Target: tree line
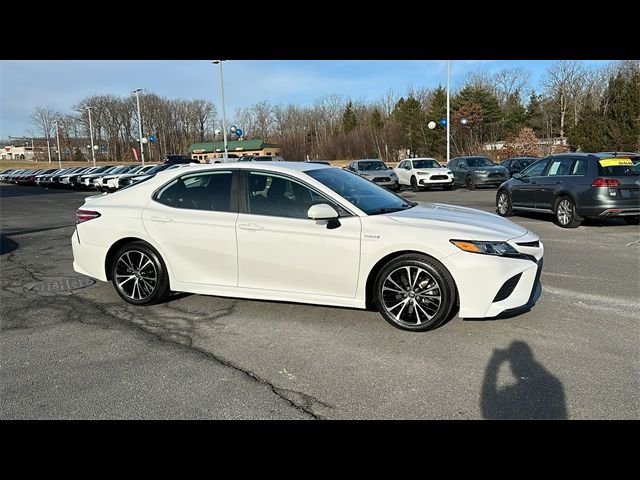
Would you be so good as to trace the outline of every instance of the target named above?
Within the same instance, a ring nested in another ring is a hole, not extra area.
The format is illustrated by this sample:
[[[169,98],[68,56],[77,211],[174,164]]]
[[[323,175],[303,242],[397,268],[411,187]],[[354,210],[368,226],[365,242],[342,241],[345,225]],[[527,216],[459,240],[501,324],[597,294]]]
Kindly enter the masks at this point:
[[[501,158],[521,152],[543,155],[558,151],[640,150],[640,60],[612,62],[603,66],[588,66],[578,61],[558,61],[551,65],[542,75],[539,92],[530,89],[530,72],[517,68],[469,74],[451,97],[451,155],[488,154]],[[321,96],[312,105],[274,104],[265,101],[237,110],[226,126],[235,124],[243,128],[246,138],[260,138],[281,145],[283,157],[290,160],[376,158],[392,161],[405,156],[430,156],[441,160],[446,157],[446,128],[439,124],[446,116],[446,90],[442,85],[435,88],[410,88],[402,96],[390,90],[374,101],[356,100],[335,94]],[[73,155],[79,159],[89,154],[82,145],[88,138],[88,116],[86,107],[91,107],[95,143],[107,146],[106,158],[120,160],[130,159],[138,140],[138,124],[135,97],[120,97],[112,95],[93,95],[76,104],[71,114],[61,115],[50,108],[38,107],[31,118],[45,138],[55,138],[55,120],[59,123],[61,147],[73,147]],[[158,140],[146,151],[157,160],[169,153],[186,153],[192,142],[218,140],[214,132],[221,127],[215,104],[206,100],[166,99],[152,93],[140,95],[144,135],[155,134]],[[504,143],[504,148],[489,152],[483,149],[483,145]]]

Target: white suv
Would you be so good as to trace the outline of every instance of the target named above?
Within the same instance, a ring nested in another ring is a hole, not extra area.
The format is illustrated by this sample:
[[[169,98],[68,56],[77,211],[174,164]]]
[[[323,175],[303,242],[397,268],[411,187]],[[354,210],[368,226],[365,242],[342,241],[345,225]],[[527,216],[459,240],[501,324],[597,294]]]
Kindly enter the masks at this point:
[[[398,164],[394,170],[397,176],[400,185],[404,185],[411,186],[412,191],[416,192],[423,188],[428,188],[434,185],[440,185],[449,190],[453,189],[454,181],[453,174],[449,168],[443,167],[433,158],[414,158],[404,160]]]

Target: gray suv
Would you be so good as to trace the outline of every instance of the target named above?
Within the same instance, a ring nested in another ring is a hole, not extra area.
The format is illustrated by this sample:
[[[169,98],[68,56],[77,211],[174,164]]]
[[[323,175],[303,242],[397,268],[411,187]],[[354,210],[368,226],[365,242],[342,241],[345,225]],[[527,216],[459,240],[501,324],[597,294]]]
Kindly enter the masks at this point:
[[[447,163],[447,167],[453,172],[454,180],[454,185],[464,185],[467,189],[472,190],[481,185],[498,186],[509,178],[509,172],[507,168],[494,164],[488,157],[480,156],[466,156],[453,158]]]
[[[381,186],[386,187],[394,191],[399,191],[399,185],[398,178],[395,172],[382,161],[377,159],[363,159],[351,162],[345,169],[353,172]]]
[[[580,225],[585,217],[598,218],[620,216],[629,224],[638,224],[640,216],[640,165],[636,165],[628,155],[575,153],[552,155],[534,163],[500,186],[496,196],[497,213],[502,216],[511,216],[515,210],[543,212],[553,214],[558,225],[564,228],[574,228]]]

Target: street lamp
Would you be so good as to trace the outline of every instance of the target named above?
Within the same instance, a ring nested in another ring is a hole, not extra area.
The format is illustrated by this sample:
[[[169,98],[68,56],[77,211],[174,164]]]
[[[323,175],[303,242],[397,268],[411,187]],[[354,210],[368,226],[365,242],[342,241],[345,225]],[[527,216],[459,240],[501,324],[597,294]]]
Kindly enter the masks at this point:
[[[140,106],[139,97],[139,93],[143,89],[136,89],[131,93],[135,93],[136,97],[137,104],[138,122],[139,137],[141,157],[142,166],[144,166],[144,145],[142,133],[142,124]]]
[[[92,129],[91,112],[91,108],[93,108],[89,106],[85,107],[88,112],[89,124],[90,134],[91,148],[93,164],[94,168],[96,165],[95,152],[94,145]]]
[[[59,163],[59,167],[60,169],[62,168],[61,163],[61,154],[60,150],[59,133],[59,129],[58,120],[56,120],[56,130],[57,150]]]
[[[224,146],[224,161],[227,162],[228,160],[228,151],[227,138],[225,114],[224,88],[223,83],[223,71],[222,64],[223,60],[215,60],[211,63],[220,65],[220,88],[221,92],[222,114],[222,126]]]
[[[447,136],[447,165],[450,160],[450,62],[451,61],[447,60],[447,116],[446,120]]]

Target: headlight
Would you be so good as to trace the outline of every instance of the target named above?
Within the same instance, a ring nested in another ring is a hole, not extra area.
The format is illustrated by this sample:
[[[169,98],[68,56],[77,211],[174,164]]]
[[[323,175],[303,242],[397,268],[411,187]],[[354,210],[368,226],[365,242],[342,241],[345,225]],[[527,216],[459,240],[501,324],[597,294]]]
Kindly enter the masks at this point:
[[[454,240],[450,240],[450,242],[462,250],[467,252],[492,255],[502,256],[519,255],[519,252],[506,242],[476,241]]]
[[[427,172],[416,172],[418,176],[419,175],[429,175],[429,173]]]
[[[488,172],[485,170],[476,170],[475,173],[481,174],[485,174]]]

